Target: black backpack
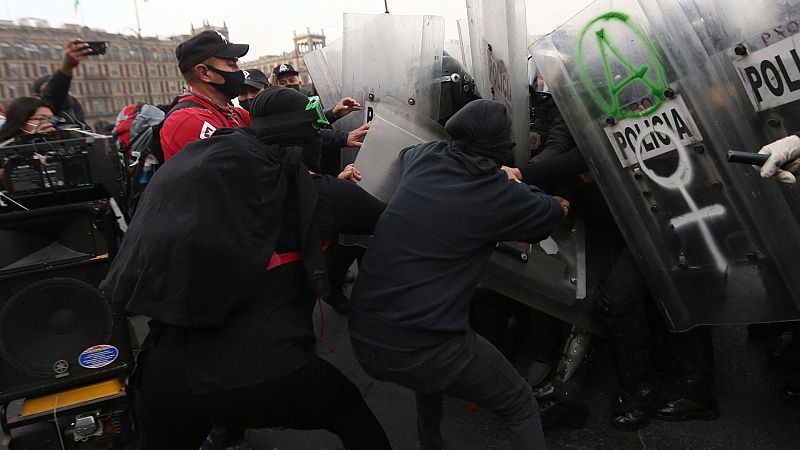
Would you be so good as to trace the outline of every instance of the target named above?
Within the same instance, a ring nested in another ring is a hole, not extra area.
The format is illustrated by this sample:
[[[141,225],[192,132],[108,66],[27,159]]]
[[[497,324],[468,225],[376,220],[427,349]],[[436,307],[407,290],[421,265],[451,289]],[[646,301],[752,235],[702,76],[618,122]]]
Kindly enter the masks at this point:
[[[117,143],[123,160],[127,166],[125,184],[126,188],[124,206],[127,219],[132,217],[146,185],[159,166],[164,163],[164,157],[160,139],[160,133],[163,123],[169,114],[180,109],[191,107],[205,107],[191,100],[181,101],[178,96],[171,104],[163,105],[153,105],[141,102],[130,104],[124,107],[117,117],[112,135]]]

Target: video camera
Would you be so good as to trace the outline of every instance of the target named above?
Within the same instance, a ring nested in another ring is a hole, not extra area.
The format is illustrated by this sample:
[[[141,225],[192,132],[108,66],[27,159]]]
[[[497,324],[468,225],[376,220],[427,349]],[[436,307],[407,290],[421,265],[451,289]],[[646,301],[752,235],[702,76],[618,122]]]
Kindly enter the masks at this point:
[[[61,131],[51,134],[33,136],[22,142],[16,142],[11,146],[0,147],[0,213],[87,201],[120,196],[123,192],[121,163],[116,145],[111,137],[97,135],[77,137],[74,131]]]

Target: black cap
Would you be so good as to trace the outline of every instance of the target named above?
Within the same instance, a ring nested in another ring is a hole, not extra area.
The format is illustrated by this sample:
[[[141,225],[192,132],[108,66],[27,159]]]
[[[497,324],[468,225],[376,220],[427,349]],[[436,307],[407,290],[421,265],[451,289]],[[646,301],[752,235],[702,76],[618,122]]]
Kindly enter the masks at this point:
[[[257,89],[261,89],[265,88],[270,85],[268,83],[267,76],[263,72],[257,69],[244,69],[243,71],[245,78],[244,84],[252,87]]]
[[[186,41],[180,44],[176,49],[176,55],[181,73],[185,73],[196,65],[213,56],[224,58],[238,58],[243,56],[249,51],[249,45],[245,44],[232,44],[219,32],[215,30],[209,30],[198,34]]]
[[[298,75],[299,73],[289,64],[280,64],[273,69],[273,74],[276,80],[280,76],[285,74],[289,74]]]

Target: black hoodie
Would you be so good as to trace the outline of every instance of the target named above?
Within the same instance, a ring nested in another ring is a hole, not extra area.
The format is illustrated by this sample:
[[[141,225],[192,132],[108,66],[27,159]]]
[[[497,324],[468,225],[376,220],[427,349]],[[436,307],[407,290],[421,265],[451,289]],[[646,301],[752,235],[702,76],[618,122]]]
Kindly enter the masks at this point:
[[[447,122],[446,128],[457,140],[457,145],[440,142],[425,143],[403,150],[399,156],[400,183],[384,213],[377,222],[375,237],[366,255],[353,291],[349,321],[351,337],[367,343],[394,349],[408,349],[433,345],[469,329],[469,304],[480,275],[497,241],[516,241],[537,242],[545,237],[562,222],[564,217],[560,203],[535,187],[510,181],[495,163],[510,151],[511,128],[504,107],[496,102],[478,100],[469,104]]]

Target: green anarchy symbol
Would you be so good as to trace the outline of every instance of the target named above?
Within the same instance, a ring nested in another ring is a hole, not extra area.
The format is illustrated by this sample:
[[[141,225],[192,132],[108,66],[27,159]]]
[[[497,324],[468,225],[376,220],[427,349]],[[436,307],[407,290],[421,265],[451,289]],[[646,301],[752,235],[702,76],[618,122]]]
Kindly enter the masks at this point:
[[[619,12],[609,12],[595,18],[584,27],[578,41],[577,55],[578,59],[577,63],[578,71],[582,84],[586,88],[597,105],[602,108],[605,112],[616,119],[648,116],[656,112],[665,101],[664,92],[667,86],[664,69],[652,44],[641,29],[627,14]],[[584,52],[584,41],[590,30],[594,25],[602,21],[602,25],[618,21],[636,36],[646,51],[651,65],[634,66],[608,38],[604,26],[594,32],[600,56],[605,75],[609,101],[601,93],[592,81],[587,68]],[[637,80],[641,81],[648,89],[652,97],[652,105],[641,111],[622,111],[619,100],[620,92],[627,86]],[[612,71],[608,59],[611,54],[629,71],[628,76],[619,82],[615,82],[615,75]]]

